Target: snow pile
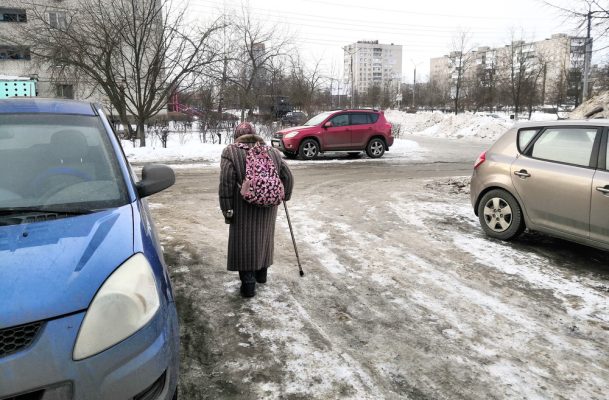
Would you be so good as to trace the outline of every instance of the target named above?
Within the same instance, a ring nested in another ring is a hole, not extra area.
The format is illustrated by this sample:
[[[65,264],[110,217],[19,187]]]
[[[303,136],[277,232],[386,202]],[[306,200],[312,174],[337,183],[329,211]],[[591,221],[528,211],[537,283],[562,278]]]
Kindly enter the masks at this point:
[[[508,114],[446,114],[439,112],[420,112],[415,114],[394,110],[386,110],[385,117],[394,125],[396,140],[390,150],[381,160],[420,160],[425,158],[428,150],[422,147],[416,141],[405,139],[410,135],[415,134],[420,136],[457,139],[465,138],[478,140],[491,141],[495,140],[514,124]],[[227,143],[218,143],[218,138],[207,133],[207,143],[198,131],[198,124],[194,123],[189,131],[170,131],[168,138],[167,148],[163,148],[158,136],[151,134],[147,135],[147,147],[141,148],[126,140],[122,141],[123,147],[129,161],[133,163],[143,163],[158,162],[188,164],[193,163],[215,166],[219,165],[222,151]],[[368,159],[363,152],[360,158],[347,158],[345,153],[326,153],[319,156],[317,162],[363,162]],[[276,127],[257,126],[257,131],[267,139]],[[534,113],[531,119],[536,120],[556,119],[556,114]],[[290,163],[299,162],[291,159]],[[225,134],[221,139],[226,140]],[[216,143],[211,142],[212,137]]]
[[[122,145],[126,156],[130,163],[138,164],[159,162],[185,164],[186,168],[190,164],[200,164],[215,167],[219,166],[222,152],[226,144],[215,143],[203,143],[197,132],[170,132],[168,137],[167,148],[163,148],[159,139],[153,136],[147,136],[147,147],[134,146],[131,141],[123,140]],[[397,159],[412,160],[422,160],[427,150],[413,140],[395,139],[394,144],[381,160],[393,161]],[[319,155],[314,162],[319,163],[329,162],[334,163],[349,163],[370,161],[363,151],[359,157],[354,158],[348,157],[346,153],[339,153],[331,152]],[[290,164],[310,163],[312,161],[290,160]]]
[[[447,114],[439,112],[419,112],[415,114],[392,110],[387,110],[385,115],[389,122],[395,126],[399,127],[401,137],[410,134],[415,134],[427,136],[450,138],[466,138],[489,139],[493,140],[497,138],[513,125],[513,121],[508,118],[493,114],[484,115],[474,114]]]
[[[18,76],[6,75],[0,74],[0,80],[16,81],[17,80],[31,80],[31,78],[30,77]]]
[[[582,104],[569,114],[569,119],[603,118],[609,118],[609,92],[605,92],[591,98]]]
[[[217,143],[202,143],[197,133],[184,133],[170,132],[167,144],[167,148],[163,148],[160,141],[153,137],[147,137],[148,142],[146,147],[134,147],[132,142],[127,140],[122,140],[122,145],[126,156],[131,163],[168,162],[176,162],[180,163],[195,162],[203,162],[211,164],[219,164],[222,151],[226,145]]]

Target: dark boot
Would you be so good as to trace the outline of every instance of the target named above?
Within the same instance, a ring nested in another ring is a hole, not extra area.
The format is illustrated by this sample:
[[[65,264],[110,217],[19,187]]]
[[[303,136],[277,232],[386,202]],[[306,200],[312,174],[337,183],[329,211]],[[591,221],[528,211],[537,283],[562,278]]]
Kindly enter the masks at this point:
[[[256,283],[254,271],[239,271],[240,279],[242,283],[241,285],[240,292],[242,296],[247,298],[255,296],[255,287]]]
[[[255,278],[258,283],[266,283],[267,279],[267,268],[263,268],[255,272]]]

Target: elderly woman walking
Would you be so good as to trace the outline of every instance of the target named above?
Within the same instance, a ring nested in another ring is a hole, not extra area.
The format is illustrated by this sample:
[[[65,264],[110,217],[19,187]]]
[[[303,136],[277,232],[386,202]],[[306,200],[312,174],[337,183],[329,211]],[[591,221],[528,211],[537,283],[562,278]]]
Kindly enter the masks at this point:
[[[255,128],[249,123],[245,122],[240,124],[236,127],[234,135],[235,143],[227,146],[222,153],[219,193],[220,206],[226,222],[230,224],[229,233],[227,267],[228,271],[238,271],[241,282],[240,294],[244,297],[254,297],[256,282],[265,283],[267,279],[267,268],[273,264],[275,222],[277,215],[277,205],[269,206],[262,206],[250,203],[244,199],[242,187],[246,178],[246,159],[252,148],[259,152],[267,152],[278,174],[283,187],[284,201],[290,200],[293,186],[293,177],[291,172],[278,151],[267,146],[262,138],[255,134]]]

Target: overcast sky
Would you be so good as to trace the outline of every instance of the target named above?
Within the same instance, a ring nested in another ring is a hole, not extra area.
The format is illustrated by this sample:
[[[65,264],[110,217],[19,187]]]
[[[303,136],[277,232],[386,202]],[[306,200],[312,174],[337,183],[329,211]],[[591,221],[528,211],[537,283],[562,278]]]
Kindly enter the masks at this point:
[[[472,46],[502,46],[509,43],[512,30],[518,38],[522,37],[526,40],[542,40],[554,33],[561,33],[585,35],[585,28],[577,30],[574,23],[568,21],[557,11],[537,0],[431,0],[425,1],[389,0],[381,1],[359,0],[249,0],[244,4],[249,4],[252,16],[272,24],[285,23],[296,40],[296,44],[306,58],[311,60],[322,59],[325,68],[328,72],[334,64],[336,70],[342,71],[343,46],[359,40],[377,40],[381,43],[392,43],[403,45],[403,81],[412,82],[414,65],[417,65],[417,81],[429,75],[429,58],[445,55],[450,51],[453,38],[460,32],[469,31]],[[241,7],[241,0],[189,0],[188,5],[191,16],[201,15],[212,16],[224,4],[229,7]],[[555,3],[574,4],[577,0],[556,0]]]

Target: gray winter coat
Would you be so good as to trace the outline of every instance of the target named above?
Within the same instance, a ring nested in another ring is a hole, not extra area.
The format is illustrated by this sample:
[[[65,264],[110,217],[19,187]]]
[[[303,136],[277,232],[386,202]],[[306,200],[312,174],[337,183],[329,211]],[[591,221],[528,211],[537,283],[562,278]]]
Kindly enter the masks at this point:
[[[246,150],[233,145],[227,145],[222,154],[219,193],[220,206],[223,212],[232,209],[234,214],[230,225],[227,262],[227,269],[231,271],[255,271],[269,266],[273,263],[275,222],[277,215],[277,207],[261,207],[250,204],[243,200],[240,193],[240,186],[245,177],[245,170]],[[284,186],[286,201],[290,199],[293,186],[293,175],[277,150],[270,148],[270,154],[278,169],[280,178]],[[246,143],[253,146],[257,143],[264,144],[264,140],[256,135],[245,135],[237,138],[236,143]]]

